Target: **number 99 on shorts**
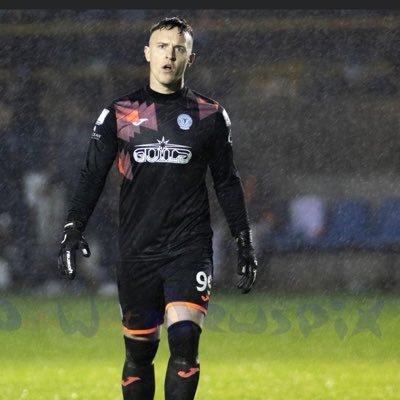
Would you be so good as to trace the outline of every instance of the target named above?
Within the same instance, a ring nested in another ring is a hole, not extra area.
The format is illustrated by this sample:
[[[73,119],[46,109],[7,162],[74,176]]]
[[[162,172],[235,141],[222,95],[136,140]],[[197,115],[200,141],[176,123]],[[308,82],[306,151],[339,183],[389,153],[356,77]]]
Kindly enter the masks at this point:
[[[196,281],[198,285],[196,287],[197,291],[202,292],[207,291],[208,296],[210,294],[212,281],[212,277],[211,275],[207,275],[205,271],[199,271],[196,275]]]

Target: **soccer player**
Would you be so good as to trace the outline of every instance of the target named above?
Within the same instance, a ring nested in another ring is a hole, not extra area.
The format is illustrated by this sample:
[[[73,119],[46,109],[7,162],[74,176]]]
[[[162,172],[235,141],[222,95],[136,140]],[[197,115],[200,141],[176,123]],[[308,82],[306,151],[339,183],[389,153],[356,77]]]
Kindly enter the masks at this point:
[[[173,17],[163,19],[150,28],[149,43],[144,49],[145,58],[149,64],[149,82],[138,90],[112,101],[100,114],[95,123],[85,161],[68,212],[58,260],[58,269],[70,280],[76,275],[76,251],[81,250],[83,256],[90,257],[90,250],[83,233],[104,186],[108,172],[116,157],[121,179],[119,210],[119,254],[116,271],[119,301],[121,309],[126,355],[122,373],[122,391],[124,400],[150,400],[154,398],[155,384],[153,360],[158,349],[161,325],[166,321],[170,354],[164,386],[166,400],[193,400],[199,381],[200,368],[198,350],[203,321],[208,309],[213,272],[212,251],[212,233],[206,184],[206,171],[210,168],[216,193],[231,232],[237,243],[239,280],[237,285],[242,293],[249,293],[255,281],[257,265],[240,177],[234,165],[230,130],[231,126],[227,111],[217,102],[185,86],[184,73],[194,62],[192,28],[183,18]]]

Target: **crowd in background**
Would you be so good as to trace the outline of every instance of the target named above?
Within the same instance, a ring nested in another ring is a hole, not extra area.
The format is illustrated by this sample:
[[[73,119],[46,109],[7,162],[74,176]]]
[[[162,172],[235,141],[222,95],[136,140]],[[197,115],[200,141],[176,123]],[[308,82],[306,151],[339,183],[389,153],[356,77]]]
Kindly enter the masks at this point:
[[[58,291],[60,280],[55,266],[68,201],[72,194],[85,153],[93,123],[104,106],[115,97],[144,84],[147,76],[142,51],[151,22],[165,15],[180,14],[194,24],[198,71],[190,71],[188,83],[198,90],[218,99],[228,109],[233,125],[234,152],[241,175],[257,250],[262,258],[263,243],[290,218],[295,228],[310,235],[322,235],[325,229],[326,199],[313,193],[293,200],[280,184],[280,176],[297,171],[309,173],[351,171],[362,174],[377,170],[396,170],[398,163],[394,158],[400,146],[397,139],[400,92],[399,36],[400,14],[389,10],[335,10],[331,12],[311,10],[219,10],[218,15],[209,10],[1,10],[0,23],[9,28],[2,31],[0,82],[1,189],[0,194],[0,288],[51,290],[51,282]],[[82,286],[107,291],[113,281],[113,264],[117,253],[118,197],[119,174],[114,166],[104,191],[88,226],[86,235],[92,250],[92,258],[79,260]],[[234,273],[232,239],[210,186],[210,201],[213,220],[216,276],[230,268]],[[331,26],[339,20],[354,22],[354,28]],[[370,26],[360,30],[355,21],[370,21]],[[143,25],[143,31],[130,30],[135,23]],[[103,31],[90,24],[104,23]],[[297,28],[286,27],[295,19]],[[88,30],[85,34],[79,33],[80,25]],[[360,108],[360,99],[367,100]],[[314,21],[312,29],[306,26]]]

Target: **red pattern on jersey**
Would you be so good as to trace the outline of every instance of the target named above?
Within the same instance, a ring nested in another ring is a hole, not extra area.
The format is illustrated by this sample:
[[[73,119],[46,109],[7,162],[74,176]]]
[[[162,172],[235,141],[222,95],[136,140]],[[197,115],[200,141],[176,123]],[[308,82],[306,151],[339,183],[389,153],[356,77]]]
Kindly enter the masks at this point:
[[[218,111],[219,106],[217,102],[213,103],[210,103],[203,99],[204,98],[197,97],[197,99],[199,110],[199,116],[200,120],[201,120],[213,114]]]
[[[126,101],[121,101],[116,103],[115,106],[117,125],[117,136],[123,140],[129,142],[130,138],[134,137],[136,133],[140,133],[140,128],[148,128],[156,131],[158,130],[157,121],[154,102],[149,105],[145,103],[140,104],[138,101],[133,102],[128,100]]]
[[[123,149],[120,153],[119,151],[118,160],[118,166],[119,172],[127,178],[127,179],[132,180],[133,178],[132,168],[132,164],[130,158],[129,153],[126,153]]]

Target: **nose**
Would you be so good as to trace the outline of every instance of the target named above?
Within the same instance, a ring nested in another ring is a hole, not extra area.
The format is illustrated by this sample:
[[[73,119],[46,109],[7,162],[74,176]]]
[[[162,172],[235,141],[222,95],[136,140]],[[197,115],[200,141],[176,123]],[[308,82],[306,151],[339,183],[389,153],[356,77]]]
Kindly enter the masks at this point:
[[[166,57],[172,61],[175,61],[176,57],[175,53],[175,49],[172,47],[173,48],[169,48],[166,53]]]

